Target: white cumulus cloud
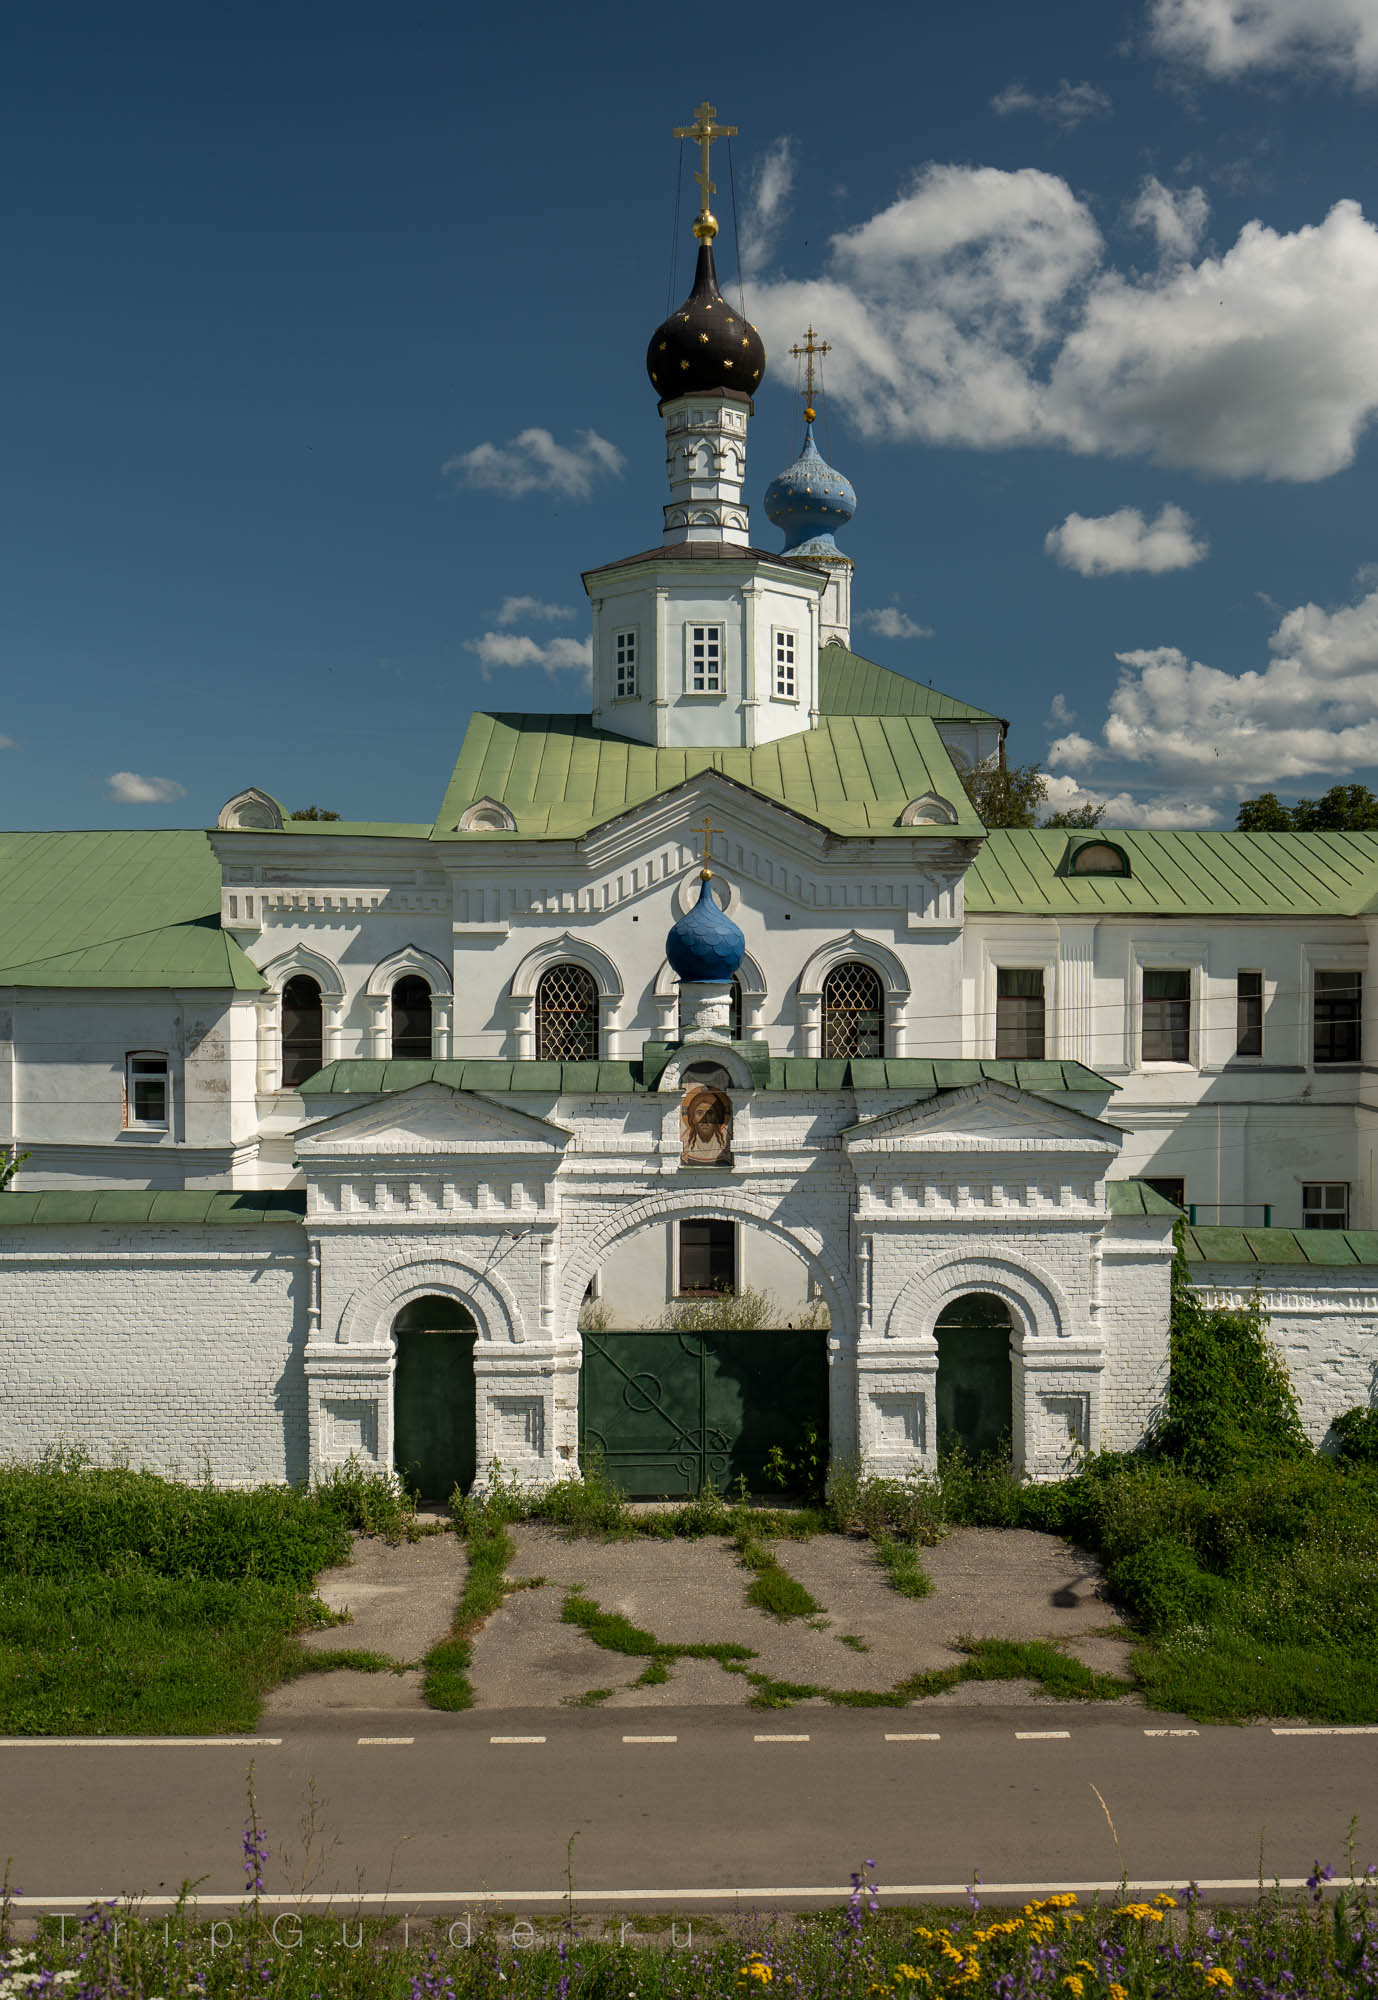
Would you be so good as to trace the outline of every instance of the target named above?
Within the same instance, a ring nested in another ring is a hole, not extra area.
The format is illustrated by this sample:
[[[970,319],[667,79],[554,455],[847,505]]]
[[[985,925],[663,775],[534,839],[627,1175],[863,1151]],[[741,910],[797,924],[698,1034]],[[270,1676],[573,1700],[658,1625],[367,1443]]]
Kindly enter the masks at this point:
[[[186,796],[186,787],[176,781],[162,777],[146,777],[132,771],[117,771],[109,776],[107,783],[107,797],[116,803],[168,803]]]
[[[1044,814],[1090,805],[1104,807],[1102,823],[1107,828],[1157,829],[1166,828],[1201,828],[1217,825],[1223,815],[1210,801],[1183,796],[1162,795],[1140,800],[1127,791],[1107,792],[1087,788],[1066,775],[1050,775]]]
[[[1209,216],[1209,200],[1200,185],[1178,190],[1171,190],[1154,176],[1145,176],[1137,197],[1129,212],[1129,220],[1133,226],[1151,231],[1155,239],[1160,257],[1164,262],[1185,260],[1195,253]]]
[[[1378,82],[1378,9],[1372,0],[1150,0],[1149,19],[1151,44],[1161,53],[1180,60],[1216,78],[1236,78],[1251,71],[1293,67],[1332,71],[1360,88]]]
[[[495,630],[465,641],[466,648],[478,656],[485,681],[495,670],[540,667],[552,676],[564,670],[580,675],[584,686],[591,682],[592,638],[578,639],[562,635],[539,641],[527,635]]]
[[[896,604],[873,609],[864,610],[858,614],[858,621],[888,639],[918,638],[932,636],[933,628],[921,625]]]
[[[1038,170],[930,165],[891,206],[831,240],[820,277],[757,284],[754,307],[768,346],[784,348],[810,318],[831,340],[829,391],[865,435],[987,447],[1036,444],[1103,456],[1140,456],[1218,476],[1315,480],[1347,466],[1378,407],[1378,232],[1353,200],[1339,201],[1321,222],[1285,232],[1251,220],[1226,252],[1194,262],[1186,255],[1147,275],[1127,275],[1107,264],[1103,239],[1089,210],[1061,178]],[[1158,227],[1190,232],[1195,212],[1179,201],[1174,223],[1160,203]]]
[[[504,598],[494,620],[499,627],[508,627],[524,619],[551,622],[568,620],[574,616],[572,608],[546,602],[527,595],[517,595]]]
[[[1331,611],[1310,603],[1286,612],[1268,641],[1269,660],[1264,666],[1235,675],[1194,660],[1174,645],[1117,654],[1121,672],[1098,737],[1069,733],[1049,747],[1048,762],[1073,777],[1111,761],[1139,768],[1158,785],[1186,787],[1209,796],[1324,775],[1343,776],[1378,764],[1378,589],[1353,604]]]
[[[1069,133],[1089,118],[1103,118],[1111,116],[1113,108],[1111,99],[1105,91],[1088,81],[1073,83],[1063,78],[1055,90],[1041,94],[1031,91],[1021,82],[1012,82],[990,100],[990,108],[1000,117],[1016,112],[1029,112]]]
[[[1126,506],[1108,515],[1090,518],[1071,512],[1059,526],[1046,533],[1044,550],[1061,565],[1086,577],[1137,572],[1159,574],[1192,566],[1210,553],[1207,541],[1197,538],[1191,518],[1179,506],[1168,503],[1151,522],[1136,508]]]
[[[590,428],[579,432],[575,448],[559,444],[547,428],[529,426],[502,446],[486,441],[448,459],[441,472],[458,474],[471,486],[495,491],[510,499],[538,490],[577,500],[589,499],[599,478],[621,474],[624,464],[623,455],[612,443]]]
[[[759,273],[770,261],[780,231],[788,218],[796,169],[793,145],[788,136],[779,136],[767,149],[753,172],[740,230],[739,253],[742,270],[750,276]]]

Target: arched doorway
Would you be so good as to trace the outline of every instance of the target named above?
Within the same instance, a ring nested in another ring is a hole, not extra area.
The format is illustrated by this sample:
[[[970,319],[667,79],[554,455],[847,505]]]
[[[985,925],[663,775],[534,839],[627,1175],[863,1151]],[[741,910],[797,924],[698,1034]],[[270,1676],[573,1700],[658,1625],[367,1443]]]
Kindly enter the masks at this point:
[[[423,1296],[402,1307],[392,1325],[396,1353],[394,1381],[394,1465],[397,1472],[424,1502],[444,1503],[457,1486],[467,1491],[476,1472],[476,1403],[474,1361],[475,1320],[460,1302],[447,1296]]]
[[[970,1293],[950,1302],[940,1314],[935,1328],[938,1350],[936,1405],[938,1446],[958,1444],[973,1457],[1008,1452],[1012,1430],[1011,1321],[1006,1303],[993,1293]]]

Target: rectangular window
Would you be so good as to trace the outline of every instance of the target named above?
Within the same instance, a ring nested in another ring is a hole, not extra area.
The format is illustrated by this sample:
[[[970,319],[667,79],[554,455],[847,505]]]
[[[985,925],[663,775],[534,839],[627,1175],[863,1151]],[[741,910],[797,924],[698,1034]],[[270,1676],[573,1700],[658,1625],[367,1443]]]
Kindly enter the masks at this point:
[[[1040,1060],[1044,1057],[1045,1023],[1044,974],[1040,968],[1003,968],[997,968],[995,1054],[997,1059]]]
[[[1302,1192],[1302,1226],[1306,1229],[1343,1230],[1349,1228],[1349,1184],[1327,1183],[1323,1184],[1304,1184]]]
[[[1186,1207],[1185,1182],[1184,1177],[1161,1177],[1139,1176],[1144,1185],[1182,1209]]]
[[[1313,1020],[1314,1063],[1359,1063],[1361,1058],[1362,976],[1359,971],[1316,971],[1314,979]]]
[[[1190,1058],[1191,974],[1185,970],[1144,969],[1142,1000],[1142,1061],[1187,1064]]]
[[[1236,980],[1237,995],[1236,1006],[1236,1055],[1244,1057],[1261,1057],[1263,1050],[1263,974],[1258,971],[1239,971]]]
[[[615,670],[615,697],[619,699],[636,698],[638,689],[637,633],[635,629],[617,631],[614,636]]]
[[[700,1296],[734,1292],[736,1288],[736,1226],[729,1221],[688,1220],[679,1223],[679,1295]]]
[[[168,1129],[170,1096],[168,1059],[165,1054],[130,1054],[126,1059],[125,1124],[127,1129]]]
[[[774,693],[777,698],[791,700],[797,699],[796,658],[796,634],[792,631],[777,629],[774,633]]]
[[[693,694],[719,694],[723,692],[723,627],[718,625],[691,625],[686,627],[687,646],[686,691]]]

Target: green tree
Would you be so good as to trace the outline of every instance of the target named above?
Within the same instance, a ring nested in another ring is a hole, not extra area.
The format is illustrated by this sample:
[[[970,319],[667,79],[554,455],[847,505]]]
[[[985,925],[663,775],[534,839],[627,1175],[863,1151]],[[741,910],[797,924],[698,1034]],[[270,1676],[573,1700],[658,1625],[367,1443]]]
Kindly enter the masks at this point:
[[[342,818],[338,812],[321,807],[314,803],[303,809],[293,811],[289,817],[294,821],[338,821]]]
[[[1047,797],[1047,779],[1034,764],[1019,766],[972,765],[954,758],[965,792],[986,828],[1033,828],[1037,822],[1037,811]]]
[[[1076,807],[1060,809],[1046,817],[1041,823],[1044,828],[1090,829],[1100,825],[1106,810],[1104,802],[1098,805],[1086,804]]]
[[[1295,823],[1291,808],[1284,806],[1275,793],[1265,792],[1254,799],[1241,801],[1237,809],[1236,830],[1249,832],[1295,830]]]

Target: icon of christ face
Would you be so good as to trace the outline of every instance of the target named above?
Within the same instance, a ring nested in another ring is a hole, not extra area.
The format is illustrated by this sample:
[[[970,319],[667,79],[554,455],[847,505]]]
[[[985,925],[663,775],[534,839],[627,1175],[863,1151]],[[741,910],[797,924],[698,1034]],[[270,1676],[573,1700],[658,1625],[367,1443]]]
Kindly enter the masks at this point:
[[[683,1100],[681,1122],[683,1160],[696,1163],[715,1162],[725,1157],[729,1145],[732,1114],[730,1101],[720,1092],[701,1086],[691,1090]]]

